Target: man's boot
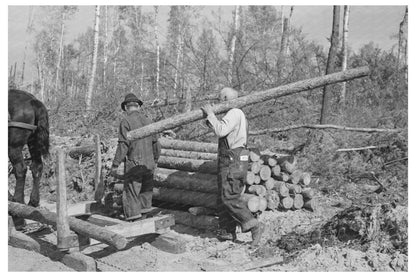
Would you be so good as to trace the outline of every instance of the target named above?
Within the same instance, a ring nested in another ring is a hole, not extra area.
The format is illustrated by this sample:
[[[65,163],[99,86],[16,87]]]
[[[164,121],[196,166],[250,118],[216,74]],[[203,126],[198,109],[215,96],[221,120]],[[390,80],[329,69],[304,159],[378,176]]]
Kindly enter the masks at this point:
[[[221,241],[231,240],[232,242],[236,242],[237,238],[236,232],[234,231],[230,233],[223,229],[222,229],[217,232],[217,238]]]
[[[251,246],[258,246],[260,242],[261,237],[264,231],[264,225],[263,223],[259,223],[259,224],[251,229],[252,239]]]

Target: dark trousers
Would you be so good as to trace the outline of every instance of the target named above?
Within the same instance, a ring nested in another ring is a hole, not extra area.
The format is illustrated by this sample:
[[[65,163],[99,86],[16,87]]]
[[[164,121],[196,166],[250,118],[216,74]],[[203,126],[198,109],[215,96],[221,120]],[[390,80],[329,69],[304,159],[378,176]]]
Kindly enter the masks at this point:
[[[219,193],[218,202],[219,224],[220,228],[224,229],[229,233],[234,232],[238,223],[241,227],[243,232],[247,232],[258,224],[257,220],[248,208],[246,203],[242,201],[241,197],[244,187],[244,177],[241,173],[233,171],[233,164],[226,166],[220,166],[218,173],[218,187]]]
[[[133,219],[137,218],[141,216],[141,210],[151,208],[152,204],[152,200],[153,188],[154,185],[153,180],[153,171],[141,166],[138,166],[131,162],[126,161],[126,176],[129,176],[124,180],[123,203],[123,208],[126,219]]]

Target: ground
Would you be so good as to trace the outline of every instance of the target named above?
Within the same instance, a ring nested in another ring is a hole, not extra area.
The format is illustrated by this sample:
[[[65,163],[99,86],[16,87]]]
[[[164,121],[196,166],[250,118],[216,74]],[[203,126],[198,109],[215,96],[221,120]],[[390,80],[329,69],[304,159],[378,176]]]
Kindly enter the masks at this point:
[[[177,224],[173,229],[187,240],[187,251],[182,254],[172,254],[161,251],[151,245],[151,238],[137,239],[128,249],[116,252],[108,248],[92,248],[84,253],[96,259],[99,271],[240,271],[244,270],[269,271],[407,271],[408,262],[407,249],[407,201],[389,201],[388,194],[375,192],[379,186],[369,184],[365,186],[355,183],[349,183],[342,186],[343,193],[329,193],[324,189],[317,189],[319,209],[313,212],[305,210],[287,211],[266,211],[259,215],[259,220],[267,225],[260,248],[251,249],[249,244],[251,240],[250,233],[238,233],[238,241],[234,243],[229,241],[220,242],[211,231],[196,229]],[[9,246],[9,271],[66,271],[70,269],[39,254],[15,248]],[[74,202],[89,199],[92,191],[89,181],[92,169],[84,164],[70,161],[68,172],[79,172],[77,183],[81,188],[76,189],[72,178],[68,180],[69,199]],[[49,177],[44,179],[41,191],[43,201],[53,201],[55,197],[53,175],[53,170],[45,173]],[[57,145],[71,146],[79,144],[79,140],[71,140],[54,136],[52,154]],[[252,269],[255,263],[267,259],[275,261],[273,265]],[[365,201],[359,204],[345,196],[358,192],[364,195],[359,197]],[[9,186],[12,190],[13,178],[9,178]],[[28,259],[24,264],[17,262],[23,258]],[[105,162],[113,153],[103,156]],[[29,232],[38,232],[36,227]]]

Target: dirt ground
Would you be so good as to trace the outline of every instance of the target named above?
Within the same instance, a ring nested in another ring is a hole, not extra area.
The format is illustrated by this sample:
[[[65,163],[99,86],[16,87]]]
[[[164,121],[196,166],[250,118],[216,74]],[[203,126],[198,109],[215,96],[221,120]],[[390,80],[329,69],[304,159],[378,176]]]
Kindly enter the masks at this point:
[[[172,254],[159,250],[151,245],[151,239],[145,238],[136,240],[128,249],[116,252],[107,247],[91,247],[82,252],[96,259],[98,271],[238,271],[247,270],[258,261],[273,259],[276,263],[270,266],[251,269],[257,271],[406,271],[408,267],[407,244],[407,205],[376,205],[369,211],[362,209],[354,210],[354,202],[336,194],[328,195],[318,190],[319,209],[314,212],[305,210],[287,211],[264,211],[258,218],[266,227],[261,246],[255,250],[248,247],[251,240],[250,233],[238,233],[238,241],[234,243],[229,241],[220,242],[211,231],[196,229],[181,225],[176,225],[172,229],[187,240],[187,251],[182,254]],[[71,269],[42,255],[9,246],[9,271],[70,271]],[[88,176],[92,169],[84,166],[82,179],[83,185],[81,194],[72,184],[69,188],[69,196],[75,202],[89,199],[92,190],[88,185]],[[325,233],[332,228],[339,233],[345,219],[347,224],[360,222],[364,225],[352,230],[354,236],[345,240],[332,239],[339,234],[331,236]],[[41,198],[48,202],[55,199],[53,173],[45,172],[53,177],[46,180],[41,189]],[[65,138],[54,137],[52,141],[54,145],[73,146],[79,144],[79,140],[72,140]],[[79,162],[71,162],[69,171],[79,171]],[[358,190],[353,183],[345,187],[352,192]],[[112,149],[109,149],[103,161],[113,156]],[[344,219],[339,216],[348,211],[352,211]],[[9,177],[9,188],[13,192],[12,185]],[[21,264],[22,258],[28,261]],[[31,182],[30,173],[27,182]]]

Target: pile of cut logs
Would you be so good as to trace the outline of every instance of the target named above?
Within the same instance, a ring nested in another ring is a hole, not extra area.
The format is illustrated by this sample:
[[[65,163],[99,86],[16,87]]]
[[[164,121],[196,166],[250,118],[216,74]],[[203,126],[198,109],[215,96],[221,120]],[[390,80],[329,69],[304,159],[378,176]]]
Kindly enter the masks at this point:
[[[310,173],[304,172],[296,168],[297,161],[294,156],[279,156],[272,153],[263,155],[256,151],[250,151],[250,159],[249,170],[247,174],[247,185],[246,192],[249,193],[242,196],[247,202],[249,209],[253,212],[263,211],[267,209],[272,210],[295,210],[305,208],[313,211],[316,210],[317,205],[313,190],[309,186],[311,179]]]

